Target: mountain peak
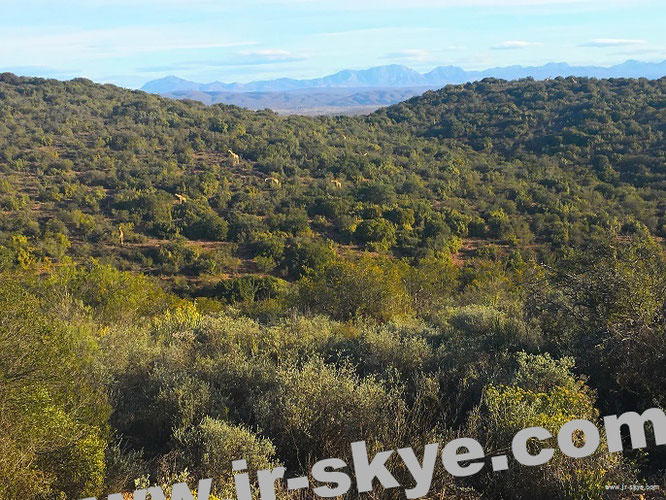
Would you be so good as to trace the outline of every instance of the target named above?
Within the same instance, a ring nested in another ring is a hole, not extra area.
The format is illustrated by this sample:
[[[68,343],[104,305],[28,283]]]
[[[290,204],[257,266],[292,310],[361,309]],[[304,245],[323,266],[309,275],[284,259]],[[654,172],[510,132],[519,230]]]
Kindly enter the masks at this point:
[[[165,77],[155,80],[146,83],[141,89],[142,90],[153,93],[160,93],[174,89],[183,90],[199,90],[201,84],[183,79],[174,75],[170,75]]]

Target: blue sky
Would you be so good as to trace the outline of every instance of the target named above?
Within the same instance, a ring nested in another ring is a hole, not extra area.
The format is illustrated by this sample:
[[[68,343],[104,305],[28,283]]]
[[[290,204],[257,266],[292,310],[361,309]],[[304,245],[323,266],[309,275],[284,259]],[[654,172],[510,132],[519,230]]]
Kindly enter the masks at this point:
[[[611,65],[630,59],[659,62],[666,58],[666,0],[223,0],[0,0],[0,71],[65,79],[79,76],[129,87],[139,87],[149,80],[172,74],[195,81],[247,81],[283,77],[306,78],[323,76],[346,68],[359,69],[393,63],[404,64],[422,72],[449,63],[469,70],[516,64],[536,65],[554,61],[575,64]]]

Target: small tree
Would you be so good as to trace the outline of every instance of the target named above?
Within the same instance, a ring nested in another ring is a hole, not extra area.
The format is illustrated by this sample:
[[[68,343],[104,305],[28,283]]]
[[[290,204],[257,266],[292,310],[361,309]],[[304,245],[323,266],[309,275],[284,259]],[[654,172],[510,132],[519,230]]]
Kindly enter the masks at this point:
[[[360,223],[356,229],[355,234],[356,238],[367,245],[369,249],[377,251],[386,251],[396,243],[396,231],[395,226],[385,219],[381,218],[366,220]]]
[[[300,303],[313,310],[341,320],[349,320],[366,316],[383,322],[395,317],[412,313],[411,302],[400,271],[396,265],[389,262],[366,258],[356,262],[337,260],[332,262],[319,272],[307,276],[299,282],[297,295]]]

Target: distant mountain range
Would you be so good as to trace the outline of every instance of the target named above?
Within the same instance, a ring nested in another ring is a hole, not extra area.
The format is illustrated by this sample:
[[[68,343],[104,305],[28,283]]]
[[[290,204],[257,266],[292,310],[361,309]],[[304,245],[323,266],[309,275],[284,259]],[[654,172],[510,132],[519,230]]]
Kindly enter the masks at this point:
[[[493,68],[481,71],[467,71],[455,66],[440,66],[430,72],[423,74],[402,65],[381,66],[365,70],[346,70],[322,78],[302,80],[284,78],[280,79],[247,83],[227,83],[217,82],[202,84],[171,76],[148,82],[141,89],[153,93],[160,93],[178,91],[192,91],[211,92],[215,91],[238,92],[261,92],[319,88],[404,87],[430,86],[434,87],[477,80],[489,77],[511,80],[529,77],[537,79],[553,78],[559,76],[583,76],[601,78],[613,78],[621,77],[634,78],[643,77],[652,79],[666,76],[666,61],[659,63],[649,63],[631,60],[622,64],[609,67],[587,66],[571,66],[565,63],[552,63],[535,67],[514,66]]]
[[[643,78],[654,79],[666,76],[666,62],[652,63],[629,60],[622,64],[609,67],[591,66],[574,66],[564,63],[551,63],[541,66],[528,67],[520,66],[499,67],[480,71],[468,71],[455,66],[440,66],[424,75],[403,65],[387,65],[364,70],[345,70],[323,78],[299,80],[286,78],[246,83],[199,83],[171,76],[146,83],[141,90],[179,99],[195,99],[209,104],[222,103],[257,109],[269,108],[284,113],[315,114],[368,112],[383,106],[387,106],[424,92],[429,89],[436,89],[449,84],[457,84],[484,79],[489,77],[510,80],[530,77],[541,79],[570,76],[604,78]]]

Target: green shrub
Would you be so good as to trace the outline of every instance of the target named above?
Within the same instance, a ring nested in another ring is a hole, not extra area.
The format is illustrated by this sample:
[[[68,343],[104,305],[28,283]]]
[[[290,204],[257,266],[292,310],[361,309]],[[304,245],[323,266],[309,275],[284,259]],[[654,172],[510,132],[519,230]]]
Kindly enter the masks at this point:
[[[271,276],[264,277],[254,276],[250,275],[221,281],[215,286],[214,292],[216,296],[225,300],[230,304],[245,302],[253,302],[268,299],[279,295],[283,293],[284,287],[283,281]]]
[[[300,304],[316,312],[326,314],[336,319],[345,320],[366,317],[386,322],[392,318],[412,313],[410,299],[398,267],[389,262],[379,262],[367,258],[356,262],[338,260],[330,263],[318,273],[307,276],[299,282],[297,296]]]
[[[356,238],[367,245],[369,249],[374,250],[386,251],[396,243],[396,231],[395,226],[383,218],[366,220],[358,225],[354,233]]]

